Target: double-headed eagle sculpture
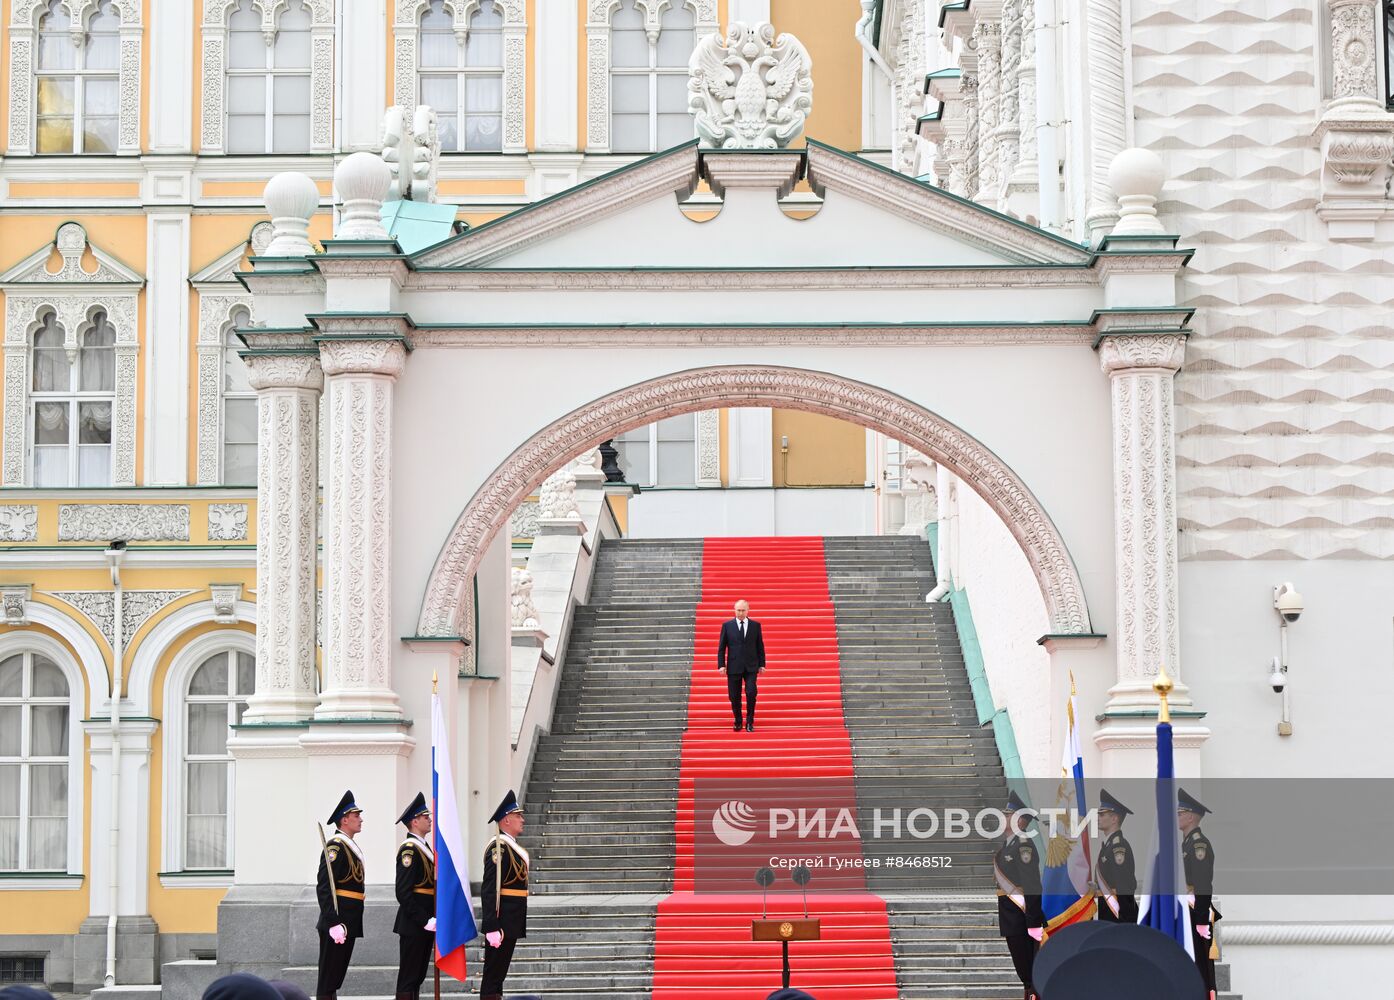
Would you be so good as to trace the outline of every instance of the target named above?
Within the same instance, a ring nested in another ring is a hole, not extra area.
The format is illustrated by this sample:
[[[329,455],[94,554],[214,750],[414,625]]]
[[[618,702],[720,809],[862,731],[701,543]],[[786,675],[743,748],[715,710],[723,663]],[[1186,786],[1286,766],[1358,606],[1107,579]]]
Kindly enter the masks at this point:
[[[785,147],[802,129],[812,105],[811,59],[803,44],[787,32],[776,36],[769,22],[752,26],[734,21],[723,38],[716,32],[699,41],[690,60],[689,104],[702,145],[725,149],[772,149]]]

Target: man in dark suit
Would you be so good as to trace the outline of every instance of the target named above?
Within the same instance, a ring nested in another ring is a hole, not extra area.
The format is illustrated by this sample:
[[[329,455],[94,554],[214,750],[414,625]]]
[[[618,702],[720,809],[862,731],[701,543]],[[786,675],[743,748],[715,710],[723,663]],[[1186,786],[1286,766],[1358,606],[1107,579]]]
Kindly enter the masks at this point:
[[[718,648],[718,670],[726,674],[734,721],[733,731],[740,731],[742,724],[741,688],[744,684],[747,707],[745,715],[745,729],[753,733],[757,692],[757,676],[765,669],[766,657],[760,623],[748,617],[749,603],[741,599],[734,605],[735,618],[723,623]]]
[[[366,877],[362,851],[353,839],[363,826],[362,809],[356,805],[352,791],[347,791],[329,818],[329,823],[337,827],[336,834],[323,846],[317,877],[317,898],[320,914],[316,925],[320,940],[316,995],[319,1000],[334,1000],[346,976],[356,939],[362,937]]]

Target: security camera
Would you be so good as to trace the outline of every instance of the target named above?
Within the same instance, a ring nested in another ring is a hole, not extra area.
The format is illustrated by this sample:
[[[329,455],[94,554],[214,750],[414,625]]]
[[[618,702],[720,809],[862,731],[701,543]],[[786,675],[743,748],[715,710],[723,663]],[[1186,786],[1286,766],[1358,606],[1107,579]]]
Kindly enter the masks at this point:
[[[1286,623],[1294,623],[1298,621],[1304,610],[1304,602],[1302,597],[1295,589],[1292,583],[1287,582],[1275,589],[1274,602],[1274,607]]]
[[[1287,675],[1280,667],[1278,659],[1275,657],[1272,664],[1272,671],[1269,677],[1269,682],[1275,693],[1282,693],[1285,688]]]

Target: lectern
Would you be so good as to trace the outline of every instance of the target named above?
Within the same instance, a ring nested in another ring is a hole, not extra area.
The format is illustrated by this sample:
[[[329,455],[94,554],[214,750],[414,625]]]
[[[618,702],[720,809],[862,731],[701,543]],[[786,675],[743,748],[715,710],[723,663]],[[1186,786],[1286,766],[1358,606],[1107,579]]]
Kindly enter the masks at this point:
[[[804,892],[804,918],[781,918],[769,919],[762,899],[762,918],[752,920],[752,941],[780,941],[782,946],[782,987],[790,987],[791,972],[789,954],[789,942],[819,940],[821,935],[821,920],[807,916],[806,887],[812,876],[807,866],[799,865],[794,869],[793,880]],[[775,880],[774,871],[766,866],[757,871],[755,879],[765,893]]]

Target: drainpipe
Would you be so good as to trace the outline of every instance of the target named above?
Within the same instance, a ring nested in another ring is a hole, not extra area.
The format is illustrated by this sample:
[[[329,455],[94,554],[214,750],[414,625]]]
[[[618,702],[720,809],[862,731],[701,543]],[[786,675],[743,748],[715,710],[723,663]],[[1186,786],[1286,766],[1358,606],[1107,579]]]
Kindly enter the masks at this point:
[[[1041,228],[1059,231],[1061,224],[1059,203],[1060,179],[1058,144],[1060,113],[1057,48],[1057,0],[1037,0],[1035,36],[1036,49],[1037,103],[1036,127],[1037,133],[1039,216]]]
[[[112,541],[105,553],[109,563],[114,597],[112,696],[110,701],[109,726],[111,748],[108,916],[104,986],[109,987],[116,985],[116,956],[118,897],[120,880],[119,849],[119,799],[121,756],[120,725],[120,701],[123,685],[123,593],[120,575],[120,567],[127,544],[123,541]]]
[[[952,476],[941,462],[937,465],[936,480],[936,499],[938,520],[937,551],[935,558],[935,567],[938,578],[936,585],[926,596],[926,603],[942,601],[948,597],[952,586],[953,572],[950,555],[950,535],[954,529],[951,511],[950,492],[949,486]]]
[[[890,79],[894,81],[895,75],[891,68],[884,60],[870,36],[875,20],[876,3],[871,0],[862,0],[863,13],[854,30],[855,37],[870,58],[886,75]]]

